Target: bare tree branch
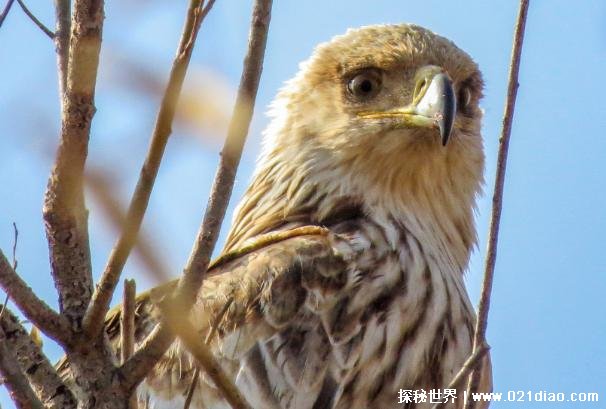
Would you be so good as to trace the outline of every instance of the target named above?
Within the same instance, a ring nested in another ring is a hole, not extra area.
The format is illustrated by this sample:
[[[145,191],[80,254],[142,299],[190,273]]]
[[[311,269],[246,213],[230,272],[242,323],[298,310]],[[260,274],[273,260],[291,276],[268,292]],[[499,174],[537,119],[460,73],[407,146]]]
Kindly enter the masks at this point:
[[[88,214],[84,203],[83,180],[83,172],[88,149],[91,122],[95,111],[94,97],[104,15],[102,0],[79,0],[75,3],[69,55],[70,63],[67,72],[66,94],[63,105],[61,137],[60,143],[46,193],[43,212],[51,257],[51,269],[59,297],[60,309],[75,327],[79,326],[92,292],[92,279],[87,220]]]
[[[40,30],[46,34],[50,39],[54,39],[55,35],[55,34],[42,23],[27,7],[24,3],[23,0],[17,0],[21,8],[24,12]]]
[[[200,10],[203,0],[191,0],[189,6],[187,15],[177,54],[173,63],[168,82],[157,117],[148,152],[140,172],[139,178],[132,198],[121,234],[111,253],[108,261],[84,319],[84,328],[88,335],[92,337],[100,332],[103,327],[104,318],[107,313],[112,296],[114,290],[125,263],[136,241],[155,181],[166,145],[172,130],[172,124],[176,107],[193,49],[193,46],[203,19],[211,8]],[[212,6],[213,2],[208,5]]]
[[[11,9],[14,2],[14,0],[8,0],[1,14],[0,15],[0,27],[1,27],[9,13]]]
[[[136,297],[136,286],[135,281],[126,279],[124,283],[123,300],[120,327],[121,335],[121,362],[124,363],[131,357],[134,352],[135,338],[135,319]],[[130,398],[130,409],[137,409],[137,398],[135,392]]]
[[[262,68],[271,12],[272,0],[256,0],[252,14],[248,50],[244,60],[243,69],[234,111],[206,210],[203,221],[174,298],[179,305],[171,310],[187,314],[203,281],[227,206],[232,190],[238,165],[251,120]],[[132,386],[138,384],[169,346],[173,339],[168,325],[162,324],[148,337],[145,343],[133,357],[120,370]],[[168,316],[165,321],[172,321]]]
[[[233,115],[230,124],[227,137],[223,147],[217,172],[212,186],[209,200],[204,217],[190,256],[179,284],[178,291],[179,298],[189,310],[202,283],[213,251],[232,191],[245,140],[248,133],[261,74],[271,14],[272,0],[256,0],[252,15],[248,49],[244,64]]]
[[[23,409],[43,409],[43,405],[35,394],[25,376],[21,371],[17,363],[16,359],[8,348],[6,342],[4,332],[0,329],[0,372],[4,379],[12,399],[18,408]]]
[[[65,319],[50,308],[44,301],[37,297],[30,287],[21,279],[9,263],[4,255],[0,250],[0,284],[6,293],[15,303],[28,319],[42,330],[49,336],[62,344],[68,343],[72,334],[70,325]]]
[[[478,308],[478,315],[474,334],[473,351],[477,351],[485,341],[485,337],[497,254],[499,227],[503,203],[503,194],[509,145],[516,99],[519,85],[518,81],[520,62],[529,2],[529,0],[521,0],[515,29],[508,83],[508,87],[501,134],[499,140],[499,146],[494,191],[492,201],[492,209],[489,232],[487,255],[486,255],[484,276],[481,296]],[[482,374],[482,370],[474,370],[471,374],[467,390],[467,396],[478,388]],[[465,407],[469,409],[473,404],[473,400],[468,400]]]
[[[134,341],[136,296],[136,285],[134,280],[124,279],[124,286],[122,310],[120,320],[121,344],[121,361],[123,363],[131,357],[134,351]]]
[[[54,0],[55,6],[55,18],[56,22],[55,29],[55,43],[57,58],[59,81],[59,96],[62,109],[64,104],[65,90],[67,82],[67,78],[69,54],[69,45],[71,26],[71,0]]]
[[[18,318],[6,308],[0,322],[1,328],[5,335],[5,341],[8,347],[14,354],[22,371],[26,376],[37,394],[47,408],[56,409],[76,409],[76,403],[72,394],[59,377],[55,369],[42,352],[40,348],[31,338],[27,331],[20,323]]]

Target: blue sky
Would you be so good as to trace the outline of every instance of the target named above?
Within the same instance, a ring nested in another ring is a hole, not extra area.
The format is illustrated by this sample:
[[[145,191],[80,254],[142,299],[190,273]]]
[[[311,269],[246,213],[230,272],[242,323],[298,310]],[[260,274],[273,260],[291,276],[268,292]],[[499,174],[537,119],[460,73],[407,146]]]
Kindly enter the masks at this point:
[[[491,407],[533,407],[599,408],[606,399],[606,248],[604,234],[606,230],[606,80],[606,2],[601,0],[531,2],[520,77],[520,88],[510,151],[500,242],[488,332],[496,391],[600,392],[601,404],[500,403]],[[483,130],[487,156],[485,196],[480,200],[477,218],[480,242],[467,275],[467,285],[475,304],[479,294],[498,137],[502,115],[513,26],[517,10],[516,1],[351,1],[275,1],[258,103],[234,193],[234,204],[248,182],[260,144],[260,133],[268,121],[263,112],[282,83],[296,73],[299,62],[308,57],[315,45],[352,27],[377,23],[414,22],[450,38],[478,61],[486,81]],[[56,306],[41,218],[42,197],[57,137],[59,121],[54,46],[30,23],[16,5],[0,31],[0,247],[8,255],[12,246],[12,221],[19,225],[19,273],[51,304]],[[179,36],[186,2],[108,1],[95,116],[90,148],[89,164],[113,177],[115,188],[125,202],[133,188],[154,121],[160,95],[145,88],[147,76],[163,82],[167,76]],[[159,245],[159,252],[177,275],[186,260],[205,205],[224,132],[224,121],[199,127],[182,120],[174,129],[147,215],[144,229]],[[248,29],[250,4],[241,0],[219,0],[203,26],[192,61],[192,73],[185,85],[188,94],[212,100],[221,112],[228,112],[239,77]],[[98,205],[89,199],[94,273],[101,270],[117,233],[107,225]],[[142,274],[142,267],[134,258],[126,265],[125,276],[138,278],[140,289],[154,284]],[[50,2],[29,2],[33,11],[50,26],[54,15]],[[61,351],[49,342],[45,346],[53,360],[60,357]],[[3,389],[0,393],[2,407],[13,407]]]

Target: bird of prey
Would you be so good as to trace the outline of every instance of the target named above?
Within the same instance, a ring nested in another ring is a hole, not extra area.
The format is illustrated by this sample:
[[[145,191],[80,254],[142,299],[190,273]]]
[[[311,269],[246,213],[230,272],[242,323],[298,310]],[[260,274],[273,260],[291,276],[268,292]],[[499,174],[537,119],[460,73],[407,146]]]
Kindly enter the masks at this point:
[[[450,41],[419,26],[402,24],[369,26],[352,30],[318,46],[294,78],[286,83],[271,106],[271,122],[264,135],[264,147],[251,182],[236,211],[223,252],[225,256],[212,266],[189,317],[204,338],[215,321],[216,334],[211,348],[254,409],[301,409],[430,408],[429,391],[443,391],[471,353],[475,315],[465,288],[463,276],[476,240],[474,211],[483,180],[484,159],[479,105],[483,84],[480,71],[472,59]],[[203,372],[192,385],[196,363],[177,340],[137,392],[151,407],[182,408],[188,388],[193,387],[191,408],[229,408]],[[175,285],[169,284],[140,296],[137,301],[136,336],[140,342],[158,322],[158,300]],[[117,342],[119,308],[109,315],[105,331]],[[489,357],[484,358],[483,391],[491,388]],[[399,390],[428,393],[427,399],[402,397]],[[462,389],[455,399],[440,408],[462,408]]]

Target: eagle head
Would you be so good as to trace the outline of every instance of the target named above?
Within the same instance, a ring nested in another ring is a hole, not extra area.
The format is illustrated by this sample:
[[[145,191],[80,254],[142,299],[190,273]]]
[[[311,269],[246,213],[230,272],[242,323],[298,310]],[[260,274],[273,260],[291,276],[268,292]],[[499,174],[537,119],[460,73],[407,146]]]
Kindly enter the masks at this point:
[[[393,219],[428,230],[439,230],[448,245],[460,245],[460,262],[465,263],[476,236],[472,216],[476,196],[481,189],[484,158],[480,131],[482,114],[478,104],[482,94],[482,78],[476,63],[450,41],[419,26],[403,24],[370,26],[351,30],[317,47],[311,58],[301,64],[298,74],[284,86],[273,103],[270,113],[273,119],[265,134],[264,149],[251,185],[235,217],[231,241],[300,217],[307,212],[311,222],[320,222],[335,210],[336,202],[360,203],[367,213],[376,212]]]

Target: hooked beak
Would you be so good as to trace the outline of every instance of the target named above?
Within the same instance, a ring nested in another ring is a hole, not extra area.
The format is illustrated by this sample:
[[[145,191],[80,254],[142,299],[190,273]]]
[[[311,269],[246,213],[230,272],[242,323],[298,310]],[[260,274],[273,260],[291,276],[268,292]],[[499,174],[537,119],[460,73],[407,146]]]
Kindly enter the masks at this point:
[[[452,82],[448,76],[441,68],[434,66],[426,66],[419,70],[418,80],[416,82],[415,90],[412,103],[405,107],[389,111],[371,112],[361,112],[357,114],[359,118],[370,119],[395,118],[400,122],[399,126],[406,128],[433,128],[439,130],[442,146],[446,145],[451,135],[456,113],[456,99]]]

